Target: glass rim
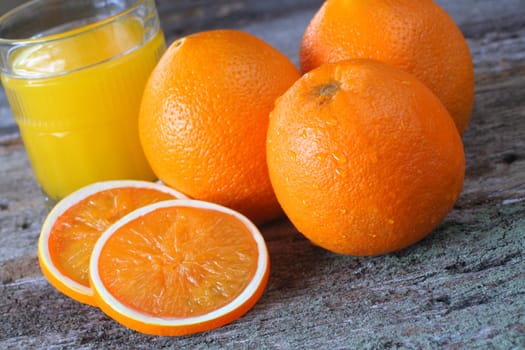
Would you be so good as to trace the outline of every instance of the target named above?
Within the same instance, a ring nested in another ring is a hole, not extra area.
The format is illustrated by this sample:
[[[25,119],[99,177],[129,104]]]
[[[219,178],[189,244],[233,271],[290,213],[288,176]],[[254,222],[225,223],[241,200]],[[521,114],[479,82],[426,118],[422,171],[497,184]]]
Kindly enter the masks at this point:
[[[94,30],[114,21],[116,21],[134,11],[148,0],[135,0],[134,3],[124,10],[87,24],[77,26],[55,33],[38,37],[30,38],[32,37],[24,38],[4,38],[0,35],[0,46],[22,46],[63,39],[82,33],[89,31]],[[44,0],[31,0],[12,9],[0,17],[0,24],[12,16],[39,2],[46,1]],[[68,0],[62,0],[64,4]]]

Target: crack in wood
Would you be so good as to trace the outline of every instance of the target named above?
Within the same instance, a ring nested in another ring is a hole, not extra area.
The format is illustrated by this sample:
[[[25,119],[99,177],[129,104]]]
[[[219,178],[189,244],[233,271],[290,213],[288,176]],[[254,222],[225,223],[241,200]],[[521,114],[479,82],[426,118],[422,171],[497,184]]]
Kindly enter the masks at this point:
[[[522,255],[521,251],[515,251],[502,256],[491,257],[473,265],[468,265],[465,261],[461,260],[457,261],[454,263],[445,267],[445,271],[446,270],[452,273],[471,273],[478,272],[493,268],[500,267],[505,265],[513,259],[521,257]]]

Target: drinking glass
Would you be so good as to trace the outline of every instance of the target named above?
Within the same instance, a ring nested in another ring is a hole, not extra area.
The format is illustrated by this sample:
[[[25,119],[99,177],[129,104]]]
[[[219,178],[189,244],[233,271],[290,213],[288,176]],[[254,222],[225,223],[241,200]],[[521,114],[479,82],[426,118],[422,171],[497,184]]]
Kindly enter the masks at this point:
[[[0,71],[1,80],[36,178],[47,198],[54,201],[85,185],[98,181],[114,179],[133,179],[154,180],[155,177],[146,160],[139,141],[137,122],[142,92],[148,76],[165,49],[165,43],[154,0],[33,0],[9,12],[0,18]]]

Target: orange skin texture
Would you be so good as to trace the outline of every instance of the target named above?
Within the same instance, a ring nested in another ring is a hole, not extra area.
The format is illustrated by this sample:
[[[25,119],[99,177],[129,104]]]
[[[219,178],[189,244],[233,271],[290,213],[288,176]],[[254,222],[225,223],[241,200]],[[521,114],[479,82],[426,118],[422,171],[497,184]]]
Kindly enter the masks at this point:
[[[155,173],[163,182],[193,198],[218,203],[239,211],[257,223],[274,219],[282,214],[269,180],[266,163],[265,146],[269,112],[273,107],[274,100],[279,96],[300,77],[300,73],[290,60],[270,45],[250,34],[232,30],[215,30],[191,35],[175,42],[169,47],[152,73],[144,91],[139,120],[139,135],[146,156]]]
[[[270,116],[267,145],[267,154],[270,177],[280,204],[295,227],[315,244],[334,252],[359,256],[378,255],[402,249],[424,238],[442,221],[452,207],[462,190],[465,167],[465,158],[460,136],[448,112],[436,96],[423,84],[412,75],[377,61],[358,59],[324,65],[306,74],[279,98]]]
[[[353,58],[370,58],[391,64],[416,76],[437,95],[453,117],[459,131],[462,135],[468,125],[473,105],[474,93],[474,73],[471,55],[467,44],[460,30],[449,15],[437,4],[431,0],[327,0],[312,19],[303,36],[300,51],[300,61],[301,69],[306,72],[324,63]]]

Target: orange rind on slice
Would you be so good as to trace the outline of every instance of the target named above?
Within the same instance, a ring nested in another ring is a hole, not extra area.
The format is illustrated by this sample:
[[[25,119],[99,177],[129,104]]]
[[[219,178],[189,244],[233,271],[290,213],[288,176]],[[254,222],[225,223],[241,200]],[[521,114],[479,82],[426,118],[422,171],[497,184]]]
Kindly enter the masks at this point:
[[[195,200],[182,199],[165,201],[149,205],[132,212],[111,226],[97,241],[90,259],[89,278],[99,307],[109,316],[124,325],[139,332],[158,335],[184,335],[213,329],[234,321],[251,309],[262,295],[269,276],[269,256],[264,238],[255,225],[240,213],[216,204]]]
[[[38,247],[38,253],[41,269],[44,275],[53,286],[66,295],[85,304],[94,305],[93,292],[89,284],[88,276],[89,260],[92,249],[100,235],[113,223],[133,210],[149,204],[169,199],[186,198],[183,194],[166,186],[150,182],[134,180],[116,180],[95,183],[79,189],[62,200],[54,207],[48,215],[41,230]]]

